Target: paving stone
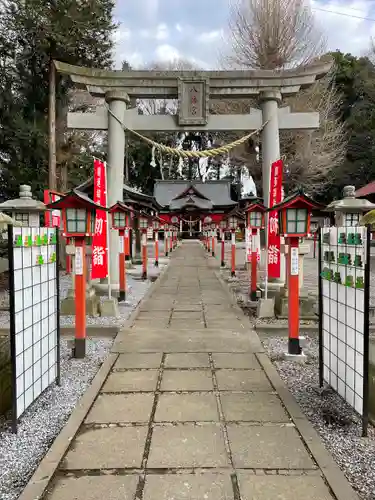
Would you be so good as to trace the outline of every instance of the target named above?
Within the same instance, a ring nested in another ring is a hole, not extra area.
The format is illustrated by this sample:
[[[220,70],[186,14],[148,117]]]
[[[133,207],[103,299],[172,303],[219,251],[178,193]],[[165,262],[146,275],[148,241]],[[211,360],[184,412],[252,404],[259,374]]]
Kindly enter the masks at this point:
[[[220,395],[223,410],[226,421],[245,421],[268,422],[289,422],[290,420],[287,414],[283,408],[279,399],[276,395],[263,392],[255,392],[247,394],[224,393]]]
[[[177,311],[174,311],[172,315],[172,320],[188,320],[189,322],[192,320],[202,320],[203,318],[203,313],[202,311],[190,312],[185,311],[181,312]]]
[[[208,370],[204,371],[202,370],[164,370],[161,385],[161,391],[213,391],[212,373]]]
[[[92,408],[88,414],[85,421],[87,423],[115,423],[138,422],[148,422],[150,418],[154,397],[154,393],[144,394],[128,394],[105,394],[99,395]]]
[[[248,353],[235,353],[237,354],[229,353],[213,353],[212,356],[215,368],[250,369],[260,369],[260,365],[257,360],[254,354]]]
[[[216,374],[219,390],[240,391],[273,391],[273,389],[265,374],[262,370],[231,370],[223,369],[216,371]]]
[[[159,374],[158,370],[143,370],[141,371],[122,371],[111,373],[105,383],[102,389],[102,392],[128,392],[151,391],[155,391]]]
[[[177,353],[173,354],[166,354],[165,365],[166,368],[209,368],[210,366],[208,354],[204,353],[198,353],[194,354],[188,353]]]
[[[127,368],[130,369],[153,368],[159,368],[162,358],[162,353],[141,354],[134,353],[130,354],[120,354],[115,364],[114,369],[123,369]]]
[[[143,500],[224,500],[233,500],[233,492],[231,480],[229,473],[225,474],[219,474],[205,473],[203,474],[198,473],[194,474],[174,474],[158,476],[156,475],[147,475],[146,478]]]
[[[255,468],[282,469],[312,469],[314,466],[303,444],[296,431],[293,427],[281,426],[249,426],[229,424],[227,428],[232,455],[235,467],[240,468],[244,467]]]
[[[218,421],[219,417],[215,395],[213,393],[201,394],[171,394],[165,393],[160,395],[156,411],[155,418],[155,422],[202,421]]]
[[[229,465],[228,459],[225,449],[222,431],[220,425],[209,425],[197,426],[193,424],[180,424],[176,426],[155,426],[153,432],[150,453],[147,465],[148,468],[191,467],[224,467]]]
[[[71,477],[67,478],[59,477],[55,486],[51,493],[46,496],[47,500],[133,500],[136,491],[138,480],[138,476],[134,475],[123,475],[119,476],[111,475],[103,475],[101,476],[93,476]]]
[[[292,476],[280,476],[274,475],[256,476],[245,473],[237,473],[238,477],[241,495],[241,500],[299,500],[303,499],[310,500],[334,500],[328,489],[320,477],[302,476],[304,477]]]
[[[77,436],[73,442],[73,446],[69,451],[60,468],[67,470],[114,468],[136,468],[141,467],[144,449],[147,433],[147,427],[123,427],[121,428],[112,428],[90,429]]]

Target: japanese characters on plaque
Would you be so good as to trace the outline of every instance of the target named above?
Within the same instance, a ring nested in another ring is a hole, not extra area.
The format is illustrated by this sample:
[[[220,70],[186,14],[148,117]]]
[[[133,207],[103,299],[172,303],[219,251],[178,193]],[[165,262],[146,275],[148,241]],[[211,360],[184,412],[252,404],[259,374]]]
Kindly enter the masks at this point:
[[[201,79],[179,79],[179,125],[206,125],[208,120],[208,81]]]
[[[280,239],[278,217],[278,211],[270,211],[268,221],[268,276],[272,278],[279,278],[281,270],[280,263]],[[278,160],[272,164],[271,168],[270,191],[269,206],[271,208],[282,201],[282,188],[283,166],[282,160]]]
[[[108,277],[108,263],[107,240],[107,212],[103,210],[97,210],[95,224],[94,233],[92,243],[92,279],[100,279]],[[105,163],[96,159],[94,161],[94,202],[106,208],[107,201],[106,186],[106,170]]]

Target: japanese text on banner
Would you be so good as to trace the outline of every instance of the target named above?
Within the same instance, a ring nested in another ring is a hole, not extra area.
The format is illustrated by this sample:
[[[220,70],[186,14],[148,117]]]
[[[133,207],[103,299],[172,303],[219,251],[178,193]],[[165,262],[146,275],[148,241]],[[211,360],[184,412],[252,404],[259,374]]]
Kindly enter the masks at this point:
[[[278,211],[270,211],[268,221],[268,276],[271,278],[280,278],[280,274],[281,270],[280,265],[280,239],[278,217]],[[271,169],[270,190],[269,207],[271,208],[282,201],[282,189],[283,167],[283,163],[281,159],[272,164]]]
[[[108,260],[107,237],[107,212],[103,210],[97,210],[94,232],[92,243],[92,271],[91,275],[92,279],[100,279],[108,277]],[[106,172],[105,163],[96,159],[94,161],[94,202],[105,207],[107,206],[106,181]]]

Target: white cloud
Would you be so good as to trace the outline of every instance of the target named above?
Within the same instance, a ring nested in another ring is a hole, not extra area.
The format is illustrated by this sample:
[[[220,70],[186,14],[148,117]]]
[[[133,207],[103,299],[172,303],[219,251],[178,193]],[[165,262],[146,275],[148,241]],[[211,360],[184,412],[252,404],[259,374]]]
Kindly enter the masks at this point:
[[[211,30],[213,31],[204,32],[199,35],[198,36],[198,41],[205,43],[210,43],[218,41],[222,36],[223,31],[221,30]]]
[[[144,66],[144,60],[143,56],[140,52],[136,51],[133,52],[121,54],[120,58],[122,61],[125,60],[129,63],[132,68],[137,69],[138,69]]]
[[[177,30],[180,34],[183,30],[183,29],[182,27],[178,22],[175,26],[176,32]]]
[[[162,62],[167,62],[179,59],[181,58],[181,55],[178,49],[172,46],[167,44],[163,44],[158,46],[155,51],[155,54],[157,61]]]
[[[369,48],[371,36],[375,35],[375,23],[360,19],[366,17],[375,18],[371,13],[372,9],[375,5],[374,0],[355,0],[345,4],[339,0],[330,1],[323,4],[315,0],[311,0],[312,7],[317,21],[327,37],[327,46],[328,50],[334,50],[338,49],[344,52],[349,52],[355,55],[359,55],[366,52]]]
[[[164,40],[168,38],[169,36],[169,31],[168,26],[164,23],[157,25],[157,27],[155,37],[158,40]]]
[[[132,34],[131,30],[129,28],[120,26],[115,32],[114,35],[114,40],[115,44],[119,44],[122,43],[122,42],[130,39]]]

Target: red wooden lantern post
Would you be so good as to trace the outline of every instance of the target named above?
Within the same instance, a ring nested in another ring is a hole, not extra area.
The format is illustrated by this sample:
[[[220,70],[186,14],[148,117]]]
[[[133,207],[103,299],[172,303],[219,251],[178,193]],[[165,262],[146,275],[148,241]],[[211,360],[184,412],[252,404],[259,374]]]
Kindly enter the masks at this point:
[[[169,250],[168,241],[168,224],[166,223],[163,224],[164,236],[164,253],[165,257],[168,257]]]
[[[213,223],[211,225],[211,235],[212,247],[211,245],[212,252],[212,256],[215,257],[215,247],[216,229],[216,225],[217,224]]]
[[[276,210],[279,214],[279,222],[280,232],[285,238],[289,245],[287,266],[288,272],[288,315],[289,331],[288,354],[292,356],[298,356],[302,354],[299,339],[299,239],[307,236],[310,231],[310,214],[313,209],[319,208],[319,205],[301,191],[299,191],[284,199],[282,203],[274,206],[271,210]]]
[[[251,258],[251,273],[250,294],[250,299],[254,302],[257,298],[257,256],[256,237],[259,230],[264,228],[264,215],[266,208],[262,204],[258,203],[254,203],[249,206],[246,211],[247,213],[247,223],[249,231],[251,231],[252,238],[251,243],[252,247]]]
[[[93,237],[95,226],[95,216],[96,210],[107,210],[106,208],[96,204],[89,198],[74,189],[57,201],[48,205],[47,208],[62,210],[63,226],[63,237],[74,239],[75,249],[75,338],[73,352],[74,358],[84,358],[86,353],[86,254],[85,241],[87,237]]]
[[[147,243],[147,231],[149,224],[149,219],[148,215],[142,212],[139,218],[139,225],[141,232],[142,257],[142,279],[145,280],[147,279]]]
[[[171,223],[168,227],[168,231],[169,237],[168,239],[169,243],[169,252],[172,253],[173,251],[173,226]]]
[[[228,226],[231,232],[231,276],[234,277],[236,273],[235,274],[236,262],[236,230],[238,227],[239,220],[237,216],[235,215],[229,215],[228,218]]]
[[[155,242],[155,260],[154,264],[156,268],[157,267],[159,266],[159,232],[160,223],[158,218],[156,216],[153,221],[154,238]]]
[[[220,226],[221,246],[221,267],[225,267],[225,233],[227,229],[227,219],[226,221],[225,219],[220,221]]]
[[[125,232],[130,225],[130,220],[131,208],[119,201],[118,203],[109,208],[112,218],[112,228],[119,231],[119,301],[125,301],[126,297],[126,272],[125,259],[126,253]]]

